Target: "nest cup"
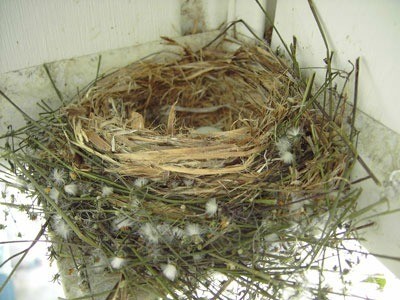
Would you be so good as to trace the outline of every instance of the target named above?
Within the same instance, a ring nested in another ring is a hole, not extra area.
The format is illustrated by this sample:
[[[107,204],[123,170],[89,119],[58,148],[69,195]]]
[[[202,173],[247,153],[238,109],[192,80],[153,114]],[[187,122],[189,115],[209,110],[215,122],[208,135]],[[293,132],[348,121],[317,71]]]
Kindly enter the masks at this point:
[[[344,154],[332,155],[330,148],[336,140],[327,140],[328,129],[323,124],[323,118],[313,110],[305,110],[302,101],[304,89],[300,82],[296,80],[285,63],[267,49],[259,47],[242,47],[233,52],[211,49],[195,53],[185,47],[185,55],[180,59],[161,64],[148,60],[135,63],[119,70],[100,80],[77,102],[65,108],[75,136],[75,143],[81,148],[101,158],[106,164],[104,172],[119,175],[130,180],[145,178],[152,183],[153,192],[164,196],[180,195],[210,197],[220,196],[237,197],[241,201],[263,196],[270,189],[308,190],[316,188],[321,184],[320,166],[322,158],[334,176],[341,176]],[[320,145],[317,153],[315,144]]]

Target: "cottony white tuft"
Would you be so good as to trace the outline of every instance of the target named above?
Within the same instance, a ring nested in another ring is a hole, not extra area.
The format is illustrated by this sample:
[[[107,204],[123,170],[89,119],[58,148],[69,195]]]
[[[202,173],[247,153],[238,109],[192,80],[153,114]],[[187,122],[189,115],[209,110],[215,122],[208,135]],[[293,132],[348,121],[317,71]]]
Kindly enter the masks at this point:
[[[177,271],[176,267],[172,264],[169,263],[169,264],[162,266],[164,276],[168,279],[172,281],[174,281],[177,275]]]
[[[287,130],[287,136],[291,138],[293,138],[297,137],[301,135],[301,131],[300,127],[293,127]]]
[[[280,157],[282,161],[286,164],[291,164],[294,160],[294,156],[291,152],[287,151],[282,153],[281,153]]]
[[[102,197],[106,197],[112,195],[113,191],[113,187],[103,186],[102,191]]]
[[[56,184],[60,186],[64,184],[65,183],[64,176],[65,175],[63,170],[60,170],[56,168],[54,169],[53,170],[51,176],[53,180]]]
[[[132,227],[134,223],[132,220],[124,216],[121,216],[119,217],[113,221],[113,226],[114,230],[118,231],[118,230]]]
[[[78,190],[79,190],[77,185],[72,183],[64,186],[64,191],[69,195],[76,196],[78,194]]]
[[[134,182],[134,184],[135,186],[140,188],[148,184],[149,180],[146,178],[145,178],[139,177],[141,178],[137,178]]]
[[[159,240],[159,235],[156,229],[153,225],[149,223],[145,223],[139,230],[139,233],[149,242],[153,244],[158,244]]]
[[[186,236],[190,237],[193,236],[199,236],[201,234],[201,230],[199,225],[197,224],[191,223],[186,225],[185,232]]]
[[[113,269],[119,269],[125,266],[127,262],[127,259],[119,257],[113,257],[110,262],[111,265]]]
[[[49,195],[50,198],[57,203],[58,203],[58,201],[60,193],[58,190],[59,189],[57,189],[53,187],[54,188],[51,188]]]
[[[287,137],[282,137],[281,139],[280,137],[276,143],[276,146],[279,152],[281,153],[289,151],[291,147],[291,144]]]
[[[72,232],[72,231],[68,224],[63,220],[61,216],[57,215],[56,215],[54,216],[53,217],[53,228],[55,233],[59,236],[66,240],[70,235]]]
[[[216,213],[218,209],[218,205],[216,201],[216,198],[211,198],[206,204],[205,208],[207,216],[212,216]]]

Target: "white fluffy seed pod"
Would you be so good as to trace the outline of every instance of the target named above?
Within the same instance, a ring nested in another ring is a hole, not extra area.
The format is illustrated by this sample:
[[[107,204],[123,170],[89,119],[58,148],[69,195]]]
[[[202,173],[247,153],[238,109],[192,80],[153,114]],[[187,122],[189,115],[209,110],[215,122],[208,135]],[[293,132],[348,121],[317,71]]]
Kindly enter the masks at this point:
[[[57,189],[53,187],[53,189],[52,187],[49,193],[49,197],[55,202],[58,203],[60,192],[57,190],[59,189]]]
[[[61,237],[65,240],[71,235],[72,231],[72,230],[67,223],[63,220],[61,216],[57,215],[53,216],[53,227],[55,234]]]
[[[177,275],[177,267],[176,269],[175,265],[169,263],[169,264],[162,266],[163,273],[166,278],[172,281],[174,281]]]
[[[139,233],[143,236],[145,240],[152,244],[158,244],[159,240],[159,235],[156,228],[151,224],[150,223],[146,223],[139,229]]]
[[[134,222],[130,219],[126,217],[122,216],[119,217],[113,221],[113,229],[116,231],[123,229],[129,228],[133,226],[134,224]]]
[[[102,197],[106,197],[112,195],[113,193],[113,187],[103,186],[102,189]]]
[[[208,216],[212,217],[211,216],[215,215],[218,209],[218,205],[215,198],[212,198],[206,203],[205,208],[205,212]]]
[[[64,177],[65,175],[63,170],[60,170],[56,168],[52,171],[51,177],[56,184],[60,186],[63,185],[64,185],[65,182]]]
[[[149,180],[146,178],[145,178],[139,177],[141,178],[137,178],[134,182],[134,184],[135,186],[140,188],[148,184]]]
[[[120,269],[126,265],[127,261],[127,259],[119,257],[113,257],[110,262],[111,265],[113,269]]]
[[[279,138],[276,143],[276,146],[279,152],[279,153],[283,153],[289,151],[291,147],[291,144],[288,138],[286,137],[281,137],[283,138]]]
[[[280,159],[286,164],[291,164],[294,160],[294,156],[291,152],[287,151],[286,151],[282,153],[281,152]]]
[[[290,138],[295,138],[300,136],[301,135],[301,131],[300,127],[293,127],[287,130],[287,136]]]
[[[64,190],[68,195],[75,196],[77,195],[79,190],[77,185],[73,183],[69,184],[64,186]]]
[[[201,234],[201,230],[199,225],[197,224],[191,223],[186,225],[185,232],[186,236],[190,237],[193,236],[197,236]]]

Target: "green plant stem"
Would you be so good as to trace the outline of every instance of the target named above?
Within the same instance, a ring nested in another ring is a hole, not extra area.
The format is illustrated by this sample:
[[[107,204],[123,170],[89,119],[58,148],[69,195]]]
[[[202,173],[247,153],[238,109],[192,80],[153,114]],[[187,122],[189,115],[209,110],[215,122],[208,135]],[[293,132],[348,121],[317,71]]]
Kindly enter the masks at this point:
[[[356,59],[355,68],[355,80],[354,87],[353,104],[352,117],[351,121],[351,125],[350,140],[353,141],[355,133],[356,133],[355,126],[356,116],[358,101],[358,90],[359,70],[359,66],[360,58],[358,58]]]
[[[45,64],[43,64],[43,66],[45,70],[46,74],[47,74],[52,86],[54,89],[58,97],[62,104],[62,105],[66,105],[65,104],[63,97],[61,93],[57,87],[51,75],[47,65]]]

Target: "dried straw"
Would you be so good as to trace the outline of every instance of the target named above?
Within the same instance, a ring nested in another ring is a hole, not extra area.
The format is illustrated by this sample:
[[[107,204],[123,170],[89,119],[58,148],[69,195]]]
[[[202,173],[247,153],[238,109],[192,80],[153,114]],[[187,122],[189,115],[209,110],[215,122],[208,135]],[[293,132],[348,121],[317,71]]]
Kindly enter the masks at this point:
[[[294,77],[285,63],[267,49],[257,46],[240,48],[233,53],[214,49],[194,53],[185,48],[186,54],[179,60],[161,64],[150,61],[142,61],[123,68],[101,80],[80,99],[65,109],[74,134],[70,139],[70,143],[97,156],[105,162],[104,172],[118,174],[125,178],[147,178],[151,180],[152,192],[163,196],[201,197],[220,196],[246,201],[265,196],[267,190],[283,190],[285,194],[297,191],[310,192],[317,191],[329,180],[333,189],[342,173],[346,154],[337,149],[341,141],[328,136],[331,131],[317,110],[302,110],[304,89]],[[276,145],[281,138],[287,138],[287,131],[295,127],[302,131],[292,142],[294,163],[285,164]],[[201,133],[205,127],[211,127],[211,132]],[[194,182],[188,187],[184,182]],[[329,179],[324,178],[326,173],[330,174]]]

